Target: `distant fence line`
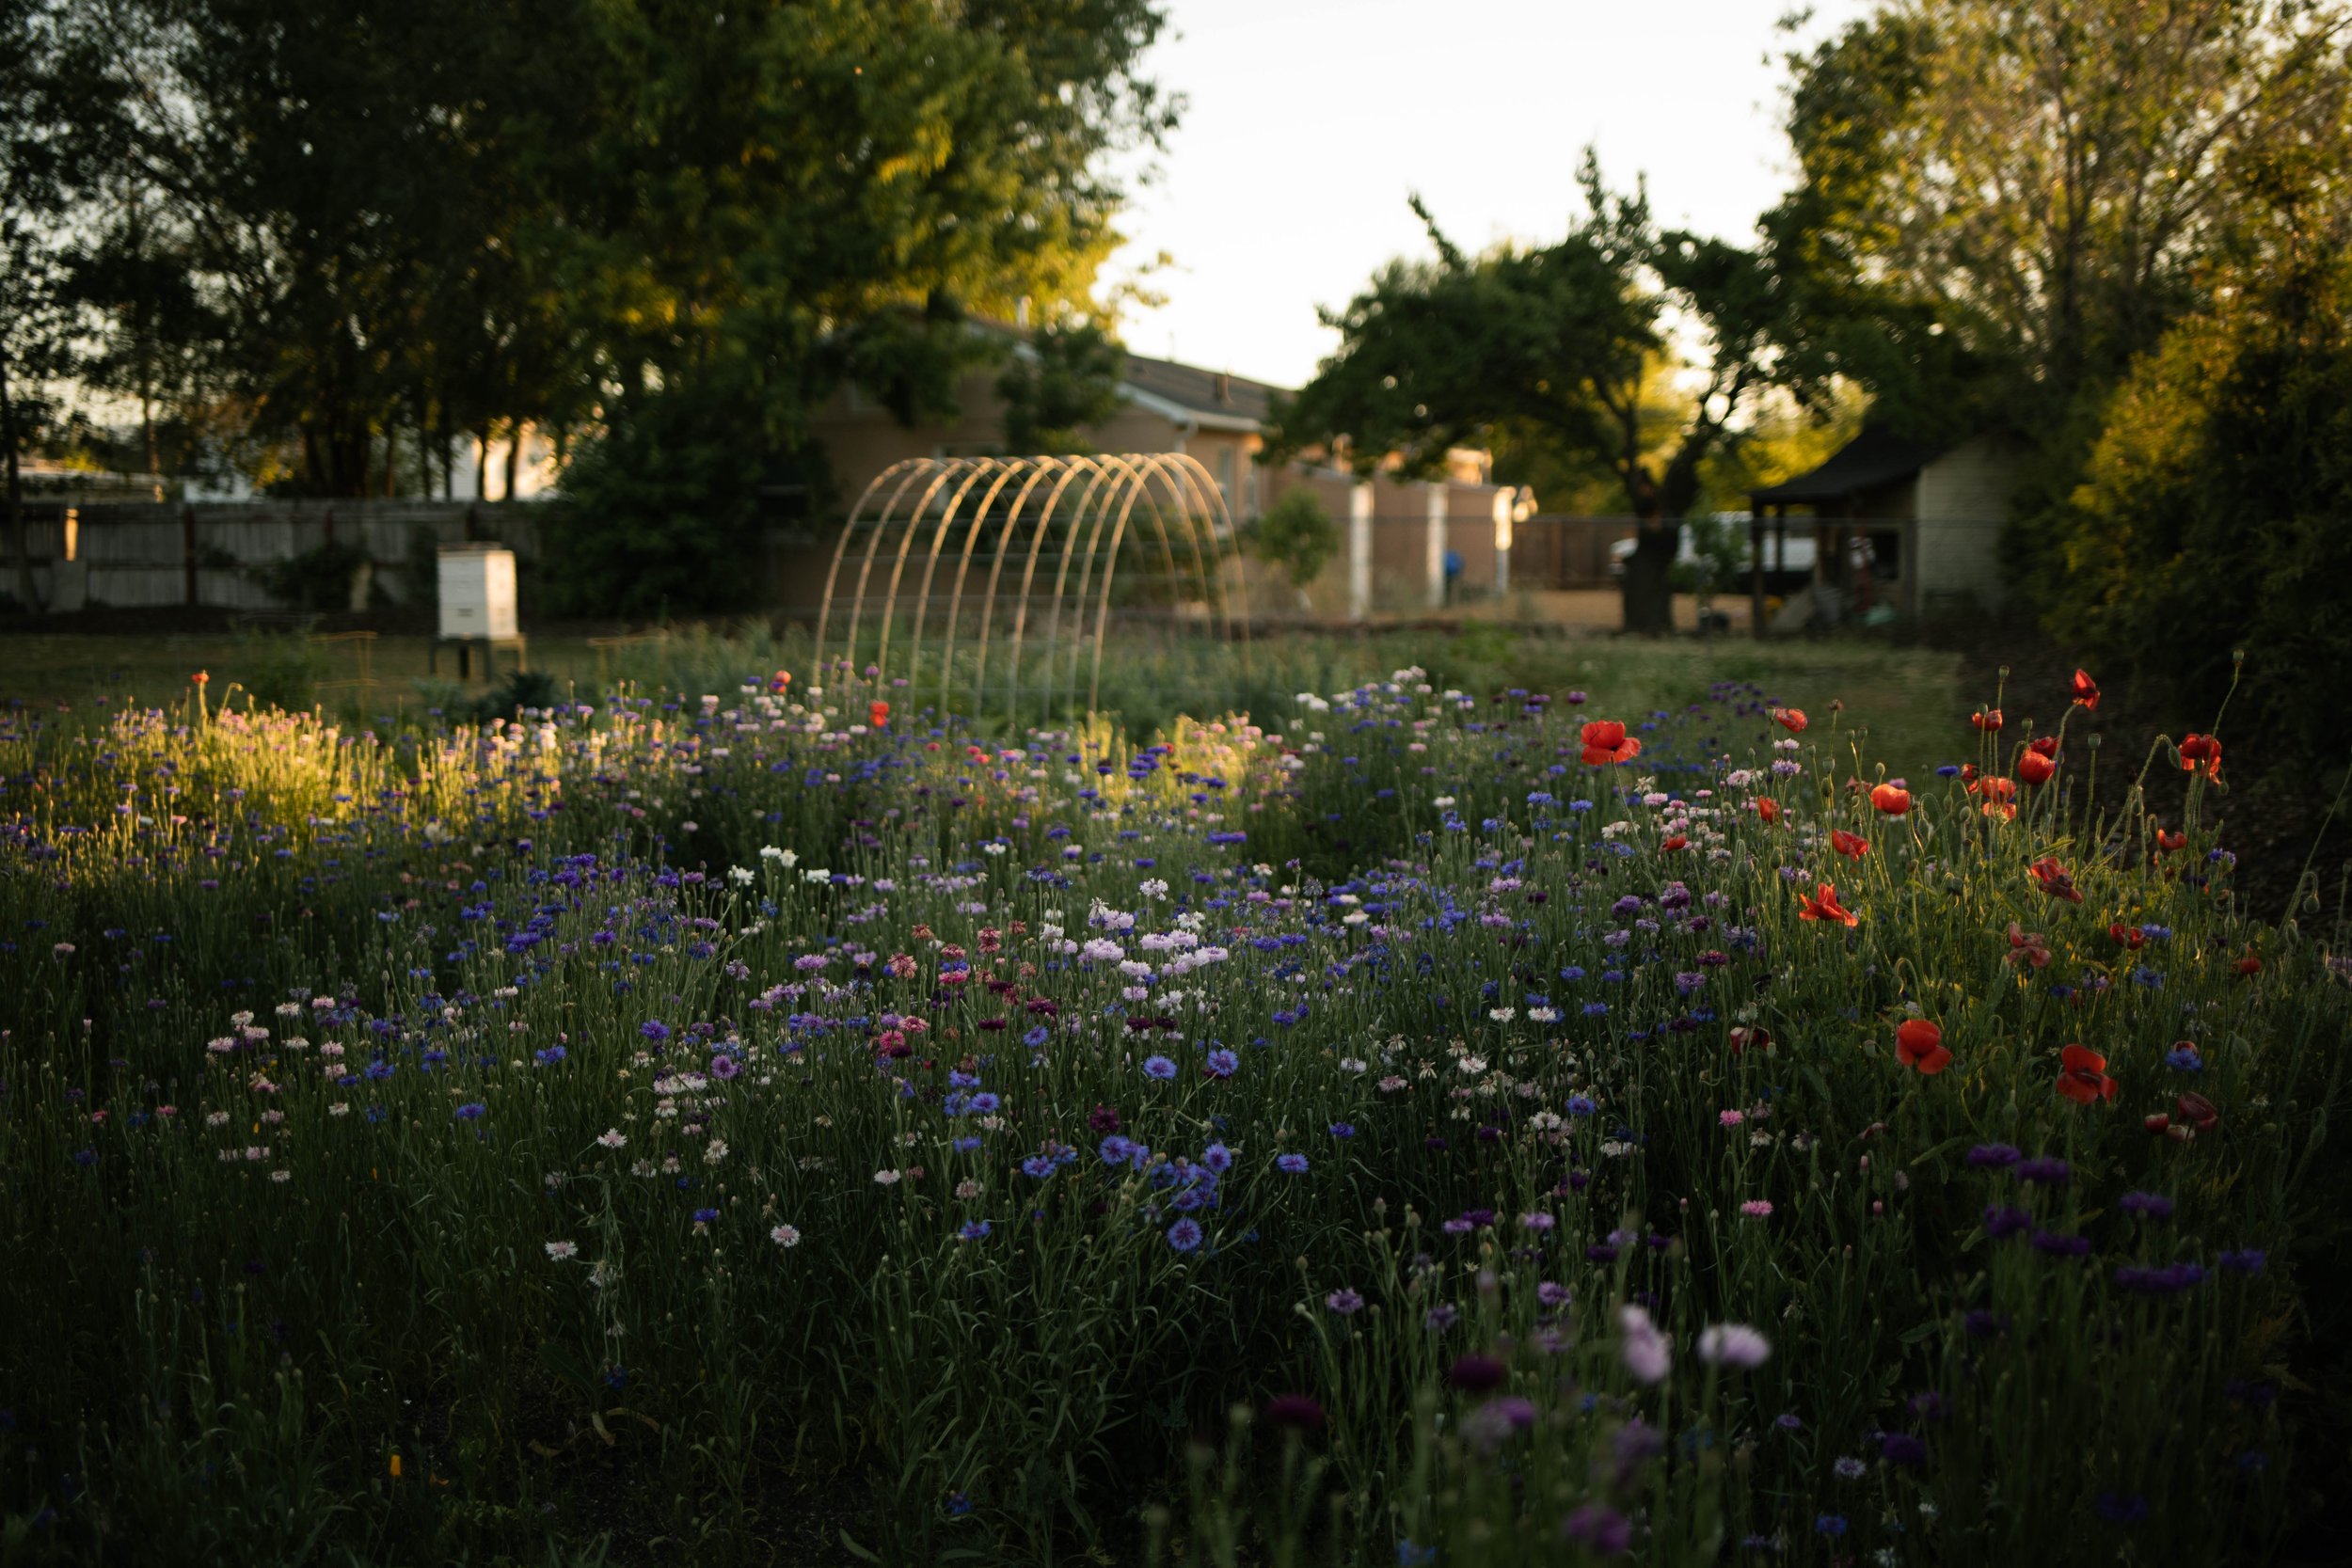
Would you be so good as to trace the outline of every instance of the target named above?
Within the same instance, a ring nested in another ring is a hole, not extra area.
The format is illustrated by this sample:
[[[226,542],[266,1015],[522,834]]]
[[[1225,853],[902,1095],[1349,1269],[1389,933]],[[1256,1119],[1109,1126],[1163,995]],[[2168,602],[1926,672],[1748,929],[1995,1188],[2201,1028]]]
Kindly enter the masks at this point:
[[[531,567],[561,544],[560,514],[543,502],[262,499],[231,502],[28,502],[26,534],[37,592],[48,605],[66,600],[117,608],[204,607],[255,611],[278,608],[258,571],[337,544],[354,547],[376,563],[371,594],[395,606],[410,604],[420,585],[404,566],[440,545],[479,539],[502,543]],[[1429,517],[1413,513],[1370,517],[1369,608],[1391,611],[1494,597],[1503,591],[1494,528],[1485,520],[1450,519],[1433,542]],[[1612,547],[1636,536],[1632,517],[1540,514],[1514,525],[1508,554],[1509,591],[1591,590],[1615,586]],[[834,540],[803,531],[773,533],[765,549],[766,602],[787,612],[815,614]],[[1292,589],[1262,562],[1248,563],[1250,602],[1278,618],[1299,612],[1321,618],[1350,613],[1349,552],[1344,546],[1306,591]],[[14,594],[17,580],[10,541],[0,535],[0,594]],[[1812,519],[1798,519],[1789,532],[1810,531]],[[1448,554],[1458,572],[1438,572]]]

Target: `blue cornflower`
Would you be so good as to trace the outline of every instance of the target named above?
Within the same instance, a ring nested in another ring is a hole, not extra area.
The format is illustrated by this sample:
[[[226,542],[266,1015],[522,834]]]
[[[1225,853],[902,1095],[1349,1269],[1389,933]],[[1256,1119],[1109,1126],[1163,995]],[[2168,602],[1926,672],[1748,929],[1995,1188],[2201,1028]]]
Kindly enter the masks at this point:
[[[1198,1249],[1201,1243],[1203,1233],[1198,1222],[1188,1217],[1178,1220],[1167,1232],[1167,1240],[1171,1248],[1181,1253],[1189,1253]]]
[[[2266,1262],[2266,1253],[2257,1249],[2246,1249],[2235,1251],[2224,1251],[2217,1256],[2218,1266],[2225,1271],[2250,1275],[2262,1273]]]
[[[1024,1161],[1021,1167],[1024,1174],[1040,1180],[1050,1177],[1056,1169],[1055,1162],[1046,1155],[1035,1155]]]
[[[1819,1514],[1814,1522],[1814,1529],[1817,1534],[1834,1538],[1842,1536],[1848,1531],[1848,1523],[1844,1516],[1831,1513]]]
[[[1597,1104],[1587,1096],[1578,1095],[1570,1098],[1566,1102],[1565,1108],[1571,1117],[1588,1117],[1597,1114]]]
[[[966,1221],[958,1230],[958,1240],[962,1241],[975,1241],[986,1238],[991,1233],[991,1224],[984,1220]]]
[[[1104,1139],[1099,1147],[1099,1155],[1105,1165],[1116,1165],[1127,1163],[1136,1147],[1132,1141],[1120,1134],[1111,1134]]]
[[[1352,1124],[1342,1122],[1334,1122],[1328,1126],[1328,1133],[1335,1138],[1346,1139],[1354,1137],[1356,1130]]]
[[[1222,1174],[1230,1168],[1233,1158],[1231,1150],[1223,1143],[1213,1143],[1204,1149],[1201,1158],[1201,1164],[1214,1173]]]
[[[1229,1049],[1219,1049],[1210,1053],[1206,1058],[1205,1070],[1210,1076],[1221,1079],[1229,1078],[1238,1069],[1239,1060],[1236,1053]]]
[[[1026,1032],[1023,1037],[1025,1044],[1032,1048],[1040,1047],[1045,1044],[1051,1036],[1048,1028],[1040,1024]]]
[[[954,1140],[953,1148],[960,1152],[968,1152],[977,1149],[982,1146],[983,1141],[978,1135],[963,1135]]]
[[[639,1032],[644,1038],[657,1043],[667,1040],[671,1036],[671,1032],[667,1025],[657,1020],[649,1020],[641,1025]]]
[[[2124,1195],[2120,1201],[2120,1206],[2124,1212],[2138,1214],[2150,1219],[2167,1219],[2175,1212],[2173,1200],[2162,1195],[2146,1192],[2132,1192]]]
[[[1156,1054],[1148,1058],[1142,1067],[1147,1075],[1161,1081],[1172,1080],[1177,1074],[1176,1063],[1165,1056]]]
[[[1001,1104],[1000,1098],[993,1092],[983,1091],[973,1095],[968,1102],[968,1109],[975,1113],[985,1115],[993,1113],[999,1109]]]
[[[695,1223],[699,1225],[706,1225],[720,1218],[720,1211],[715,1208],[702,1208],[694,1211],[692,1216]]]
[[[1309,1168],[1309,1159],[1302,1153],[1289,1152],[1278,1156],[1276,1163],[1278,1169],[1290,1174],[1304,1174]]]
[[[2188,1072],[2198,1072],[2202,1070],[2203,1065],[2199,1048],[2192,1042],[2183,1041],[2175,1044],[2165,1057],[2166,1064],[2177,1070]]]
[[[486,1114],[486,1105],[481,1102],[469,1102],[456,1108],[454,1115],[460,1120],[476,1120]]]
[[[2020,1151],[2013,1147],[2002,1144],[1976,1145],[1964,1158],[1970,1166],[1981,1168],[1996,1168],[2015,1165],[2020,1158]]]

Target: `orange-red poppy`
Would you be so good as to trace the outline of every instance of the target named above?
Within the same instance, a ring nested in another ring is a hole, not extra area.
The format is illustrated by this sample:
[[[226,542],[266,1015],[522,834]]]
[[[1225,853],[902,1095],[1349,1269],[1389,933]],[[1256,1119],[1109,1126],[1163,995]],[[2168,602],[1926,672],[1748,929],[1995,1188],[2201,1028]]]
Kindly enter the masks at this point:
[[[2243,976],[2250,976],[2260,973],[2264,967],[2263,960],[2254,953],[2249,945],[2244,956],[2237,960],[2235,967],[2237,974]]]
[[[1755,802],[1755,809],[1760,820],[1769,825],[1777,823],[1783,815],[1782,808],[1775,800],[1767,797],[1757,799]]]
[[[1942,1031],[1936,1023],[1923,1020],[1906,1020],[1896,1029],[1896,1046],[1899,1062],[1905,1067],[1915,1067],[1921,1074],[1931,1076],[1940,1073],[1952,1060],[1952,1053],[1942,1044]]]
[[[1581,726],[1582,761],[1589,766],[1600,766],[1627,762],[1638,755],[1642,748],[1639,739],[1628,736],[1623,722],[1612,721],[1594,721]]]
[[[1971,717],[1971,723],[1981,732],[1996,732],[2002,729],[2004,721],[2002,711],[1995,707],[1977,710]]]
[[[1858,859],[1868,851],[1868,842],[1861,836],[1842,830],[1833,830],[1829,836],[1831,847],[1839,854]]]
[[[2029,750],[2018,756],[2017,778],[2030,786],[2039,786],[2047,783],[2056,773],[2056,764],[2047,754],[2035,751]]]
[[[884,701],[877,700],[869,703],[868,715],[869,725],[875,729],[882,729],[886,727],[891,712],[890,705]]]
[[[1690,842],[1686,835],[1676,834],[1668,837],[1662,842],[1661,848],[1667,851],[1677,851],[1687,847]]]
[[[770,682],[771,691],[781,693],[789,687],[792,677],[788,671],[780,669],[773,673]]]
[[[1970,792],[1978,795],[1984,800],[1981,809],[1985,816],[2014,819],[2017,808],[2012,804],[2015,792],[2014,781],[1995,775],[1981,777],[1969,784]]]
[[[1771,1050],[1774,1041],[1769,1030],[1753,1026],[1733,1026],[1728,1033],[1729,1043],[1735,1053],[1740,1053],[1752,1047],[1760,1050]]]
[[[1835,885],[1821,881],[1810,896],[1806,896],[1800,911],[1800,918],[1805,920],[1836,921],[1850,927],[1858,926],[1858,915],[1837,904]]]
[[[2198,1132],[2210,1132],[2218,1125],[2218,1107],[2205,1096],[2192,1091],[2180,1094],[2176,1100],[2176,1111],[2181,1121],[2193,1126]]]
[[[2221,744],[2216,736],[2191,733],[2181,741],[2179,749],[2185,769],[2195,771],[2201,768],[2208,778],[2217,778],[2222,752]]]
[[[2146,938],[2140,927],[2120,924],[2110,924],[2108,930],[2111,939],[2129,950],[2138,950],[2144,943]]]
[[[2022,964],[2038,970],[2047,966],[2052,958],[2042,933],[2024,931],[2018,923],[2012,921],[2008,927],[2010,950],[2004,957],[2005,961]]]
[[[1890,783],[1882,783],[1870,790],[1870,802],[1882,815],[1901,816],[1907,814],[1911,808],[1911,796],[1907,790]]]
[[[1792,734],[1804,732],[1809,721],[1804,712],[1801,709],[1790,707],[1781,707],[1772,710],[1772,717]]]
[[[2041,889],[2051,895],[2077,904],[2083,903],[2083,895],[2072,881],[2071,876],[2053,856],[2044,856],[2031,863],[2029,869]]]
[[[2100,696],[2099,688],[2084,670],[2078,668],[2074,673],[2072,681],[2073,703],[2094,712],[2099,705]]]
[[[2104,1072],[2107,1062],[2104,1056],[2077,1044],[2069,1044],[2063,1048],[2057,1089],[2060,1095],[2085,1105],[2113,1098],[2118,1085],[2115,1080]]]
[[[2178,851],[2186,847],[2187,840],[2185,832],[2169,832],[2159,829],[2156,835],[2158,847],[2161,852],[2169,854]]]
[[[2058,752],[2058,738],[2055,736],[2044,736],[2029,741],[2026,748],[2027,752],[2037,754],[2055,760]]]

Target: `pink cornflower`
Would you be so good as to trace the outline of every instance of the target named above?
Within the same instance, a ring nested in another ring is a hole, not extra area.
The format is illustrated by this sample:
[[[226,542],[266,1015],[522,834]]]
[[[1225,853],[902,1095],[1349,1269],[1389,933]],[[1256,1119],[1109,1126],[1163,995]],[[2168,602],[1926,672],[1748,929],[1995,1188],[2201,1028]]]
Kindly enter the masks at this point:
[[[1768,1218],[1773,1212],[1773,1206],[1771,1201],[1762,1199],[1742,1201],[1740,1207],[1742,1214],[1753,1218],[1761,1219]]]

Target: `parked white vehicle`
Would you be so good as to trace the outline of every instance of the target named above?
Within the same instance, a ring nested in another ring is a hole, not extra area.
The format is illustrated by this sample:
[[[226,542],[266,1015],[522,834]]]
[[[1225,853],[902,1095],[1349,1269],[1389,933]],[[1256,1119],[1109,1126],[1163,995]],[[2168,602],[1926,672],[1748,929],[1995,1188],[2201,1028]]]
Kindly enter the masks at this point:
[[[1790,529],[1785,544],[1785,557],[1776,546],[1771,531],[1768,527],[1764,542],[1764,562],[1768,577],[1784,571],[1790,576],[1811,577],[1814,568],[1815,544],[1810,525]],[[1749,531],[1746,514],[1723,514],[1722,520],[1731,525],[1741,546],[1740,581],[1744,583],[1750,565],[1748,553]],[[1637,539],[1629,538],[1613,542],[1609,548],[1611,576],[1622,578],[1626,562],[1637,546]],[[1677,557],[1678,564],[1695,567],[1699,561],[1694,531],[1686,526],[1681,532]]]

